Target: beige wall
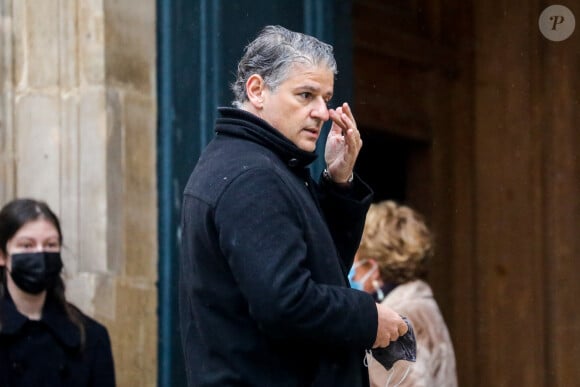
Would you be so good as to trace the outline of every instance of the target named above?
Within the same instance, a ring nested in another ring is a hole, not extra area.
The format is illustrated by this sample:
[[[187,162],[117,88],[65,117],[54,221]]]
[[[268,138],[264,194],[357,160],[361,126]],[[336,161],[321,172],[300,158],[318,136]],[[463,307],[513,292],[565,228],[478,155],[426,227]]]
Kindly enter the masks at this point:
[[[61,218],[66,248],[64,255],[68,298],[107,326],[112,339],[119,386],[155,386],[157,377],[157,288],[156,121],[156,67],[155,0],[0,0],[0,204],[22,195],[46,200]]]

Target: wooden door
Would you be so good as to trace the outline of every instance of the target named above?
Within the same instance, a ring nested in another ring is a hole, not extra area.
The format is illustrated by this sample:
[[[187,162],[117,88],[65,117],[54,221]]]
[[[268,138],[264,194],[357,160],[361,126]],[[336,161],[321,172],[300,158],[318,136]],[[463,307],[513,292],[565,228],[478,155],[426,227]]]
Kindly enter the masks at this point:
[[[474,289],[469,283],[475,267],[470,260],[458,258],[472,256],[472,168],[472,97],[471,12],[469,4],[456,2],[453,7],[447,7],[443,1],[400,1],[356,0],[353,6],[354,86],[355,113],[362,132],[364,144],[357,170],[371,185],[376,192],[376,200],[393,199],[408,204],[426,216],[436,237],[436,255],[430,270],[430,281],[452,335],[458,356],[459,375],[463,385],[472,387],[476,352]],[[462,316],[461,322],[457,320],[458,307]]]
[[[359,168],[377,190],[380,198],[391,197],[403,200],[426,214],[436,235],[436,255],[431,270],[431,282],[454,340],[460,385],[469,387],[508,386],[566,387],[578,384],[580,368],[574,365],[580,354],[580,308],[576,300],[580,287],[577,274],[580,270],[580,237],[580,159],[577,148],[580,143],[580,83],[579,60],[580,34],[576,30],[566,41],[550,41],[539,32],[538,19],[548,5],[541,1],[518,3],[505,0],[447,1],[401,1],[355,0],[353,9],[354,77],[355,111],[365,142]],[[580,14],[580,0],[563,1],[577,19]]]

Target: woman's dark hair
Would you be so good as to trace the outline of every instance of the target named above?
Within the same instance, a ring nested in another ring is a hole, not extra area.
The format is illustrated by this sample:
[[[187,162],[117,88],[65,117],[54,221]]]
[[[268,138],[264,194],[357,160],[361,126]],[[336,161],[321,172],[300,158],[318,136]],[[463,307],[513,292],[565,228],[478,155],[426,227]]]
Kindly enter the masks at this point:
[[[5,205],[0,211],[0,250],[6,258],[8,255],[7,248],[7,244],[22,227],[29,222],[41,219],[45,220],[52,224],[58,232],[60,245],[62,246],[63,238],[59,219],[45,202],[27,198],[23,198],[13,200]],[[82,315],[78,309],[66,301],[65,294],[65,284],[60,276],[53,286],[47,290],[47,299],[53,299],[61,306],[69,318],[79,329],[81,336],[81,347],[84,347],[85,337],[85,332]],[[0,266],[0,299],[5,298],[6,286],[6,266]]]

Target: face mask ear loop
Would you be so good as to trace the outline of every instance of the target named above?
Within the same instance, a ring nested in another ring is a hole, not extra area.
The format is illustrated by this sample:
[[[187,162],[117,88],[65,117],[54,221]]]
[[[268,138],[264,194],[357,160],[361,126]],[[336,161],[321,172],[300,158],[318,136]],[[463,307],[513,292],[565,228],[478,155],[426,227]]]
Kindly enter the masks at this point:
[[[408,364],[407,368],[400,380],[397,384],[392,387],[398,387],[406,378],[411,368],[411,364]],[[393,367],[387,380],[386,383],[385,387],[389,387],[389,384],[391,379],[395,372],[394,373],[395,366],[396,368],[396,364],[397,363],[393,364]]]
[[[373,360],[372,351],[370,350],[365,350],[365,355],[363,361],[363,365],[368,368],[371,364]]]
[[[367,280],[371,277],[374,272],[378,270],[378,265],[373,260],[369,260],[372,264],[373,267],[367,272],[359,282],[363,287]],[[367,262],[367,260],[362,260],[358,266]],[[355,268],[355,266],[352,267]],[[353,276],[354,278],[354,273]]]
[[[383,300],[385,297],[384,293],[380,286],[379,282],[376,280],[374,280],[372,284],[373,284],[373,288],[375,289],[377,295],[377,299],[379,302],[383,301]]]
[[[394,373],[395,373],[396,364],[393,364],[393,366],[389,372],[388,371],[389,375],[386,381],[385,387],[389,387],[389,384],[392,378]]]

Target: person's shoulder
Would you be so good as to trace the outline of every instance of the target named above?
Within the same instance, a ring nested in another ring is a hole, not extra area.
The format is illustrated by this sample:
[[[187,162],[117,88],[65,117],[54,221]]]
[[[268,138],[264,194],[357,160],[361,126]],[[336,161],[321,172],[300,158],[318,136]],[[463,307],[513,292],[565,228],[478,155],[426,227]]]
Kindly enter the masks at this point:
[[[435,302],[431,288],[425,281],[419,280],[414,280],[397,286],[387,295],[383,302],[390,307],[397,310],[402,309],[406,311],[423,308],[425,304],[430,304]]]
[[[86,314],[73,304],[68,304],[77,311],[78,314],[82,321],[83,325],[85,329],[87,340],[109,340],[109,334],[108,330],[105,325],[98,321],[94,318]]]
[[[408,298],[428,298],[433,296],[432,290],[430,286],[426,281],[420,279],[416,279],[397,286],[393,291],[393,293],[400,293],[401,297]]]
[[[95,333],[104,334],[108,335],[108,330],[105,326],[105,325],[96,320],[95,319],[85,315],[85,320],[87,328],[95,332]]]

